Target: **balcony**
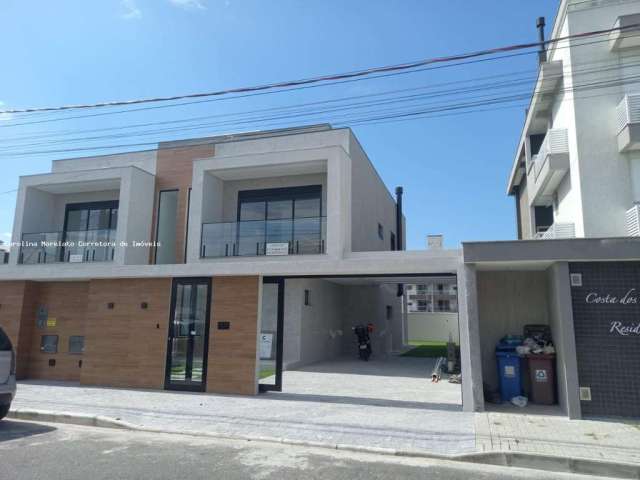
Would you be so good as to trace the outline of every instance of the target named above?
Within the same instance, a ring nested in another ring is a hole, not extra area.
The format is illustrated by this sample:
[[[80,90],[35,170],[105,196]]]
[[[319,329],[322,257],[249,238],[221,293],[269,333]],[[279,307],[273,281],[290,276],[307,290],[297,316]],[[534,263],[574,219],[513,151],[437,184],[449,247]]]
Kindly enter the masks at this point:
[[[617,138],[619,151],[623,152],[640,149],[640,94],[630,94],[624,96],[616,108],[617,126]]]
[[[546,230],[536,233],[535,238],[538,239],[558,239],[575,238],[575,225],[572,223],[555,223]]]
[[[630,209],[626,213],[626,225],[627,235],[636,237],[640,236],[640,205],[636,205]]]
[[[609,47],[611,51],[617,51],[630,48],[635,48],[640,47],[640,34],[638,26],[640,23],[640,14],[632,14],[618,17],[615,22],[613,28],[616,29],[609,34]]]
[[[116,229],[104,229],[102,230],[92,230],[57,232],[50,232],[28,233],[22,235],[22,239],[19,256],[19,264],[69,263],[110,262],[114,259],[116,243]]]
[[[310,217],[302,218],[232,222],[202,223],[201,258],[212,258],[246,256],[278,256],[312,254],[321,254],[325,252],[326,230],[326,217]]]
[[[530,204],[542,206],[549,205],[552,203],[553,194],[568,171],[570,166],[569,157],[568,134],[566,129],[550,129],[547,133],[538,153],[532,156],[528,172],[528,181],[532,188],[530,198]]]

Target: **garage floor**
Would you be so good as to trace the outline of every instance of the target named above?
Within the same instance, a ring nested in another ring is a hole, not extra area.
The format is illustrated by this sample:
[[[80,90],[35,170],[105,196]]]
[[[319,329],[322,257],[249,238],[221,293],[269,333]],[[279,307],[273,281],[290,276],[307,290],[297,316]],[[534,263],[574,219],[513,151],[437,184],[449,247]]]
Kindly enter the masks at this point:
[[[461,385],[448,383],[446,377],[437,383],[431,383],[431,375],[436,359],[405,357],[391,355],[382,359],[372,359],[368,362],[350,358],[345,358],[317,363],[283,373],[283,394],[305,396],[319,396],[336,403],[351,403],[367,405],[410,407],[417,404],[426,408],[431,407],[448,410],[461,410]]]

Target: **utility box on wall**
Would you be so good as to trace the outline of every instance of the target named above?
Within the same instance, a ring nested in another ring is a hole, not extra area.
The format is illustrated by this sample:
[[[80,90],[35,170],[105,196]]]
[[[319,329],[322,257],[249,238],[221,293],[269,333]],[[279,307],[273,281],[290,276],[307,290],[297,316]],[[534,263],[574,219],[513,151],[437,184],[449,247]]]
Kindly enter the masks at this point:
[[[572,301],[582,413],[588,415],[606,415],[626,417],[640,417],[640,376],[638,369],[640,362],[640,262],[585,262],[570,264]],[[581,276],[581,281],[573,281]]]

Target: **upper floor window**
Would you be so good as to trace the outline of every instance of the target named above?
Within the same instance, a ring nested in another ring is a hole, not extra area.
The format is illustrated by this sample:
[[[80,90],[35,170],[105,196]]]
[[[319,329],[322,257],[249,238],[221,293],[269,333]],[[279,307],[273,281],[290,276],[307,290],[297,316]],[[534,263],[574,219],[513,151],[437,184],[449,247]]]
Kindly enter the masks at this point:
[[[396,239],[394,232],[390,232],[390,250],[394,251],[397,250]]]
[[[384,238],[384,228],[379,222],[378,225],[378,235],[379,239],[383,240]]]

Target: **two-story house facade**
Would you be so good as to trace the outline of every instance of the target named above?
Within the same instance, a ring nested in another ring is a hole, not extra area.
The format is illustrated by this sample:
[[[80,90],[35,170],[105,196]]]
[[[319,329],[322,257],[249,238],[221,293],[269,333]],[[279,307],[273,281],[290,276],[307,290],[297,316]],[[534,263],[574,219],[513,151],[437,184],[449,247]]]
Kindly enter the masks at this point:
[[[542,53],[538,76],[510,173],[507,190],[515,198],[519,239],[640,236],[640,158],[637,134],[639,120],[637,107],[640,90],[637,76],[640,71],[637,61],[640,45],[638,25],[640,21],[637,1],[613,1],[581,2],[564,0],[561,4],[546,51]],[[599,35],[566,39],[571,35],[613,29],[617,30]]]
[[[320,126],[251,133],[161,143],[153,150],[53,161],[51,173],[20,177],[9,263],[0,267],[0,324],[16,344],[18,378],[72,381],[87,385],[189,390],[243,394],[282,388],[282,369],[332,358],[354,348],[353,326],[364,321],[374,326],[373,351],[382,356],[404,344],[406,325],[401,284],[421,276],[440,275],[455,279],[461,264],[459,250],[404,252],[405,226],[399,201],[389,192],[351,130]],[[475,409],[475,400],[469,388],[465,409]]]

